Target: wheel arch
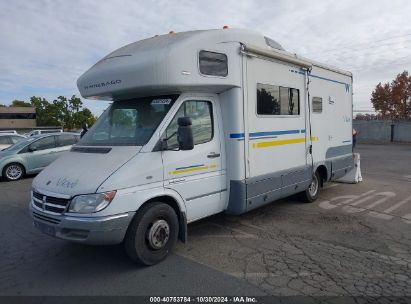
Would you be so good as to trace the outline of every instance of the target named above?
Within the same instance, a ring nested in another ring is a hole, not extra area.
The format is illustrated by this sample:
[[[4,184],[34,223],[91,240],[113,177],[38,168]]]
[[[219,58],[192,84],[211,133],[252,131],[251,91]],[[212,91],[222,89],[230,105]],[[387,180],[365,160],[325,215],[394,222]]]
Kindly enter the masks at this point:
[[[320,176],[320,182],[321,188],[323,185],[325,181],[326,183],[329,179],[330,175],[328,172],[327,166],[324,164],[320,164],[316,166],[315,172],[318,172]]]
[[[185,205],[181,198],[176,194],[166,193],[162,193],[164,194],[159,194],[150,198],[146,199],[144,203],[140,205],[135,214],[137,214],[141,208],[149,204],[156,202],[161,202],[166,204],[173,208],[177,215],[179,223],[179,232],[178,237],[183,243],[187,243],[187,221],[186,210]]]
[[[23,173],[23,177],[26,173],[27,175],[27,171],[26,167],[24,163],[18,160],[13,160],[11,161],[6,163],[1,167],[3,168],[0,168],[1,177],[3,177],[4,179],[5,168],[10,165],[13,164],[17,164],[22,166],[24,172]]]

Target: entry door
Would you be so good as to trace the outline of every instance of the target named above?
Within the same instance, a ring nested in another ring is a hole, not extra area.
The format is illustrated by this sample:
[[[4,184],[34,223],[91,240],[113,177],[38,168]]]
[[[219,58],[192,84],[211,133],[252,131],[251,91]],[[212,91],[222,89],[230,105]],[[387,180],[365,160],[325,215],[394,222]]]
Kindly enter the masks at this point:
[[[296,68],[282,64],[258,58],[247,59],[248,109],[249,145],[250,177],[272,177],[270,188],[262,190],[267,192],[280,189],[284,193],[288,194],[287,186],[293,191],[297,190],[296,185],[311,178],[307,165],[307,148],[306,131],[304,73]]]
[[[187,215],[187,220],[192,221],[222,211],[224,207],[221,193],[223,190],[223,177],[221,167],[221,155],[218,123],[215,108],[215,102],[211,99],[204,100],[196,99],[190,99],[184,101],[165,132],[164,138],[169,138],[167,141],[167,150],[162,152],[165,182],[164,186],[175,190],[182,196],[186,203]],[[193,150],[183,151],[178,150],[178,145],[176,135],[172,135],[177,132],[177,119],[184,116],[190,117],[192,121],[192,127],[195,145]]]

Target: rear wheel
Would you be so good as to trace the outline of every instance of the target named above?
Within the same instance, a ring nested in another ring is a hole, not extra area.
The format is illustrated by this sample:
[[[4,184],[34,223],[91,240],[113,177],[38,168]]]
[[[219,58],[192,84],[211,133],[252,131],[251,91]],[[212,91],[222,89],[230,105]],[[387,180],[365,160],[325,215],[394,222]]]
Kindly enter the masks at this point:
[[[6,165],[3,170],[3,174],[2,174],[5,179],[9,181],[15,181],[20,179],[25,175],[25,171],[24,167],[20,164],[16,163],[13,163]]]
[[[309,203],[313,202],[317,199],[319,191],[320,185],[320,176],[318,172],[318,170],[313,176],[312,180],[309,186],[305,191],[300,193],[300,197],[304,202]]]
[[[178,236],[178,220],[177,215],[173,208],[166,204],[160,202],[156,202],[143,207],[136,215],[130,225],[125,237],[125,249],[128,256],[134,261],[140,264],[147,265],[153,265],[165,259],[169,253],[175,246]]]

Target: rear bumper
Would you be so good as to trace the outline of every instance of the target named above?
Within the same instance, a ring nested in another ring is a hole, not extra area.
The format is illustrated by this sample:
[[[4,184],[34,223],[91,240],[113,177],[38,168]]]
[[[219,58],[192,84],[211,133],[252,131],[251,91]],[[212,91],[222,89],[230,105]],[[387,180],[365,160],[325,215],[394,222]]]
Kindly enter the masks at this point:
[[[62,239],[75,242],[87,244],[100,245],[117,244],[122,242],[128,227],[135,213],[136,212],[131,212],[102,217],[78,217],[63,215],[54,215],[43,212],[34,207],[30,203],[30,211],[34,226],[43,233]]]

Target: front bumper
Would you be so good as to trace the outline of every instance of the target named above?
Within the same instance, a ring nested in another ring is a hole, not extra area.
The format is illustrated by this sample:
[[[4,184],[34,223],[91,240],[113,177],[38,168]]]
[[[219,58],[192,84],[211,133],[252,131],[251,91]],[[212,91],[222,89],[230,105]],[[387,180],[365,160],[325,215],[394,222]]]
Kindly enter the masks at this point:
[[[83,217],[63,215],[56,215],[41,211],[30,204],[30,212],[35,227],[44,233],[61,239],[87,244],[100,245],[117,244],[122,242],[130,222],[134,216],[135,212],[131,212],[102,217]]]

